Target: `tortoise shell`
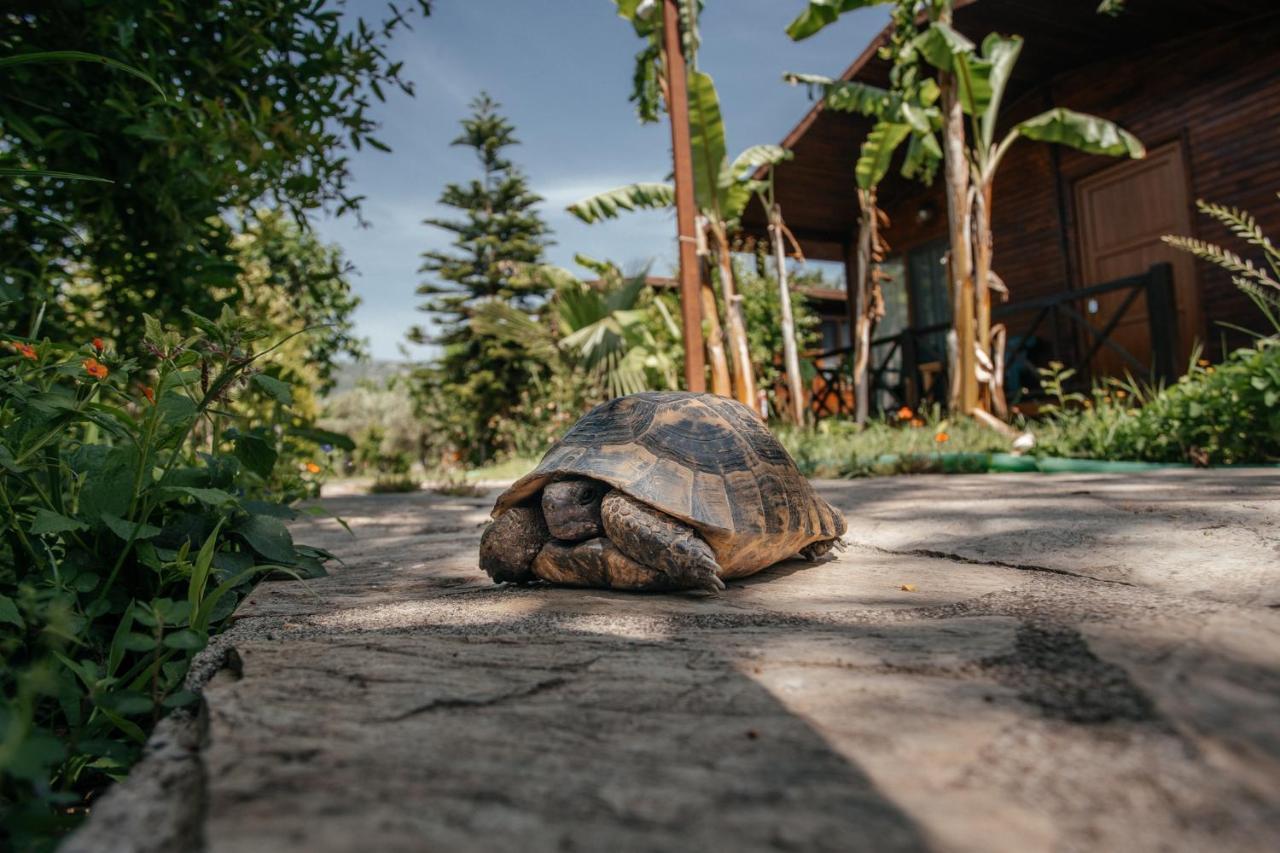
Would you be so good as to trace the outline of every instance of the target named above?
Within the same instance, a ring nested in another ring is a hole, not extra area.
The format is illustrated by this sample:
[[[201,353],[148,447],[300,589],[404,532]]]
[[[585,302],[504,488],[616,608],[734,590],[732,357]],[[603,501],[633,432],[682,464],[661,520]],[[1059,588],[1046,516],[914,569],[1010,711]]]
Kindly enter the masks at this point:
[[[613,399],[590,410],[551,448],[533,471],[516,482],[496,500],[494,517],[536,495],[550,481],[572,477],[599,479],[651,506],[697,528],[716,553],[724,577],[745,576],[794,555],[810,543],[840,538],[847,529],[842,515],[815,493],[780,443],[750,409],[734,400],[709,394],[680,392],[646,392]]]

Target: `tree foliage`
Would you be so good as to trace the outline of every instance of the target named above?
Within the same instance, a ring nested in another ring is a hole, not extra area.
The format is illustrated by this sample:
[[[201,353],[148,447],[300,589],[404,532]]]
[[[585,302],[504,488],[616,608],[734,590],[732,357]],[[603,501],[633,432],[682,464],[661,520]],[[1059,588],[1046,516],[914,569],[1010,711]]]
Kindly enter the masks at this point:
[[[524,175],[505,155],[506,149],[518,143],[513,125],[498,112],[499,104],[483,94],[472,103],[473,114],[462,122],[463,132],[452,144],[474,149],[482,175],[465,184],[448,184],[439,203],[458,212],[455,218],[429,218],[425,223],[453,235],[451,249],[425,251],[421,271],[433,276],[416,291],[427,298],[420,308],[431,315],[431,327],[411,330],[411,341],[437,344],[443,351],[421,375],[420,393],[425,403],[437,408],[441,399],[447,402],[454,447],[464,451],[469,461],[480,465],[505,448],[499,438],[499,423],[510,419],[518,394],[544,369],[522,344],[505,336],[488,335],[473,322],[477,309],[493,301],[528,310],[538,304],[550,288],[542,278],[519,274],[526,265],[539,263],[547,242],[548,229],[535,207],[542,199],[531,191]]]
[[[310,210],[359,213],[360,197],[351,189],[347,146],[383,148],[370,109],[391,87],[412,91],[385,53],[389,36],[408,22],[407,11],[391,6],[384,21],[373,23],[343,15],[340,4],[326,0],[239,0],[235,3],[182,0],[120,0],[111,4],[39,3],[5,17],[0,39],[0,106],[0,299],[13,302],[0,316],[0,328],[18,332],[47,302],[46,331],[80,338],[86,331],[116,337],[130,352],[141,341],[140,318],[144,310],[176,320],[184,307],[201,314],[216,313],[210,286],[232,286],[239,271],[230,245],[235,233],[224,212],[266,203],[300,218]],[[42,63],[12,61],[56,48],[59,54],[93,54],[103,60]],[[14,170],[48,169],[103,178],[104,182],[13,175]],[[113,70],[123,63],[141,74]]]

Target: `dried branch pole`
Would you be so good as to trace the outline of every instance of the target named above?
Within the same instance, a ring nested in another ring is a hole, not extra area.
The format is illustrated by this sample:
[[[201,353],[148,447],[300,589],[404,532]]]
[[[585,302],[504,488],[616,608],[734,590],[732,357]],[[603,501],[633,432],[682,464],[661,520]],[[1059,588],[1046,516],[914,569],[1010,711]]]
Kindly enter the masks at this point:
[[[723,223],[707,218],[702,218],[703,226],[708,237],[709,248],[717,265],[722,297],[724,302],[729,345],[732,353],[733,397],[754,411],[760,413],[753,368],[751,363],[745,322],[741,302],[741,296],[737,293],[730,248]]]
[[[786,229],[779,204],[774,203],[768,206],[768,227],[775,259],[780,299],[781,330],[783,336],[784,362],[787,384],[790,418],[796,426],[803,426],[805,419],[805,402],[799,360],[784,244]]]
[[[707,355],[711,368],[711,392],[719,396],[733,397],[729,365],[724,342],[724,334],[719,319],[719,310],[710,275],[710,251],[707,238],[706,218],[700,215],[696,218],[696,254],[699,260],[700,296]]]
[[[883,295],[881,290],[879,265],[883,260],[887,248],[880,235],[880,220],[883,214],[877,207],[875,188],[857,190],[860,208],[859,238],[857,243],[853,377],[855,398],[855,422],[866,423],[870,409],[870,379],[871,343],[874,327],[884,315]]]

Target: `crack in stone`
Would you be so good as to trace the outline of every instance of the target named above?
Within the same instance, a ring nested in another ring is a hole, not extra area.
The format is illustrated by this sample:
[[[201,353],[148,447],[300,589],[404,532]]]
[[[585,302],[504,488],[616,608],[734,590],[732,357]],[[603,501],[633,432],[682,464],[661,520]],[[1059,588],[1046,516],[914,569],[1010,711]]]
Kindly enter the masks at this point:
[[[384,718],[378,722],[399,722],[417,715],[443,709],[486,707],[494,706],[515,699],[527,698],[556,688],[568,683],[568,679],[556,677],[537,682],[529,687],[486,698],[478,699],[455,697],[442,697],[389,718]]]
[[[1014,563],[997,560],[986,560],[933,549],[892,549],[861,542],[849,541],[852,546],[894,556],[915,556],[946,560],[968,564],[1007,568],[1016,570],[1057,574],[1102,583],[1134,587],[1136,585],[1126,581],[1100,578],[1067,570],[1032,564]]]

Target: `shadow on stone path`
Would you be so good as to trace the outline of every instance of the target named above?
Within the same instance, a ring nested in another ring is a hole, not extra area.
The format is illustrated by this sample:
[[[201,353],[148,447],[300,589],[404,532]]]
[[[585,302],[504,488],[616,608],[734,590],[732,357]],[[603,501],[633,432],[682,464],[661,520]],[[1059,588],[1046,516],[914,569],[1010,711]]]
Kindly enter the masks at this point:
[[[1139,477],[927,477],[820,484],[825,495],[848,513],[854,547],[824,564],[785,563],[713,597],[492,586],[475,566],[475,551],[491,499],[431,495],[350,497],[327,501],[357,532],[354,540],[326,519],[298,525],[298,539],[333,549],[347,564],[319,582],[263,584],[240,608],[235,625],[201,659],[206,705],[199,737],[176,741],[108,798],[66,850],[344,851],[349,850],[1259,850],[1280,848],[1280,693],[1279,475],[1245,473]],[[147,782],[194,775],[187,795],[167,799]]]

